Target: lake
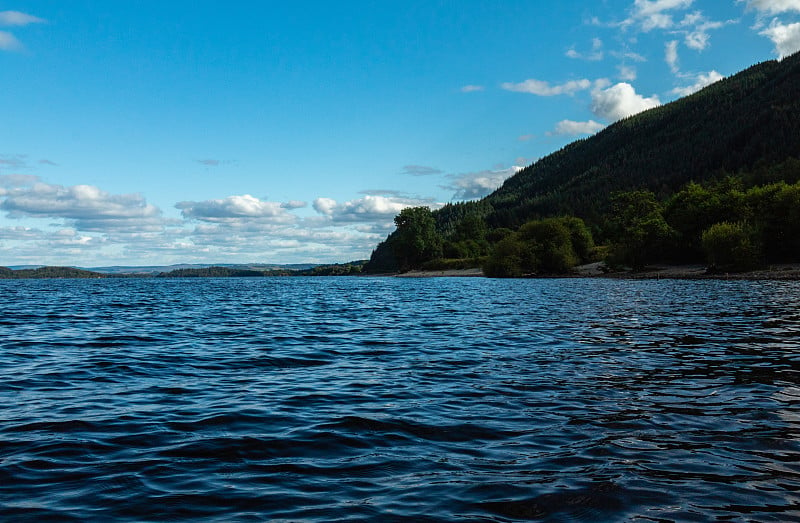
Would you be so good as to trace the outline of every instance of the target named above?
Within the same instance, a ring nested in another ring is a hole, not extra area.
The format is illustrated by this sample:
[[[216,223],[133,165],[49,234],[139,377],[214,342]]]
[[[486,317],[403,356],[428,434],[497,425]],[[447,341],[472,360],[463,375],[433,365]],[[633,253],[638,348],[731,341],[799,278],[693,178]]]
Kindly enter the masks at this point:
[[[619,521],[800,520],[800,282],[555,279],[538,280],[349,278],[265,278],[251,279],[0,280],[0,519],[17,521],[158,520],[248,521]]]

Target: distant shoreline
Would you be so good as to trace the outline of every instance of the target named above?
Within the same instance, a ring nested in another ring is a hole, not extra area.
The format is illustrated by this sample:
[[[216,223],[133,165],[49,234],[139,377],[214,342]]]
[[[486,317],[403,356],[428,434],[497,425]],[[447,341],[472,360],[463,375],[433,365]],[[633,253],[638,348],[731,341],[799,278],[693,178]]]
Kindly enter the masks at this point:
[[[639,271],[627,270],[604,272],[602,262],[597,262],[576,267],[571,273],[561,274],[534,275],[520,279],[552,279],[563,278],[578,279],[587,278],[633,280],[657,280],[662,279],[685,280],[724,280],[789,281],[800,280],[800,264],[780,264],[761,269],[744,272],[708,272],[707,267],[703,265],[653,265]],[[81,279],[160,278],[217,277],[229,278],[254,277],[280,277],[295,276],[318,277],[346,276],[357,277],[432,278],[481,278],[486,277],[481,268],[438,270],[414,270],[402,273],[364,274],[306,274],[286,272],[258,275],[255,270],[242,273],[235,271],[227,271],[202,274],[182,275],[181,271],[176,271],[176,275],[162,274],[158,275],[139,273],[100,274],[78,269],[62,267],[47,267],[39,270],[23,270],[12,276],[13,271],[0,272],[0,279]]]

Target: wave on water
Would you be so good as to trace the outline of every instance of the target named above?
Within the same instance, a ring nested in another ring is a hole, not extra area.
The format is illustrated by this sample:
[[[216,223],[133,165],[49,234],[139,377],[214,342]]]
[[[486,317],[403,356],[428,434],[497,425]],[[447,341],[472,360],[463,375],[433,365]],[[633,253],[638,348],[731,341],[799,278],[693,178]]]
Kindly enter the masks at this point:
[[[800,284],[793,282],[308,278],[171,280],[7,280],[0,287],[0,519],[19,521],[155,520],[418,521],[617,521],[800,520]]]

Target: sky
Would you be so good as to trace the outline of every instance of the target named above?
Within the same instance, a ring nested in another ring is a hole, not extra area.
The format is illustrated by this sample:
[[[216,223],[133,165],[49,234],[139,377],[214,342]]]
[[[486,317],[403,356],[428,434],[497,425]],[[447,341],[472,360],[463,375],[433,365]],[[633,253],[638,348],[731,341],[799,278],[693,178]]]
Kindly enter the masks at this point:
[[[210,1],[0,0],[0,265],[163,265],[177,263],[331,263],[368,258],[373,248],[393,230],[393,218],[404,206],[439,206],[485,196],[521,168],[575,140],[592,135],[617,120],[676,99],[759,62],[782,58],[800,49],[800,0],[580,0],[550,3],[531,0],[275,1]]]

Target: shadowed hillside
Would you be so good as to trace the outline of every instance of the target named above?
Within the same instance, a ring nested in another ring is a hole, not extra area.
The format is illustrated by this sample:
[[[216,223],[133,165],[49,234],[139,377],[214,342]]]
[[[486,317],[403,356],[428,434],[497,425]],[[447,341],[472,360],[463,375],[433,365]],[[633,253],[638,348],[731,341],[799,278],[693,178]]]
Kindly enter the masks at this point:
[[[523,169],[483,200],[451,204],[430,213],[439,244],[425,244],[424,248],[442,258],[473,259],[474,263],[491,252],[493,245],[527,222],[548,217],[571,216],[581,218],[595,235],[607,239],[615,225],[607,222],[614,194],[631,190],[652,193],[656,203],[664,202],[692,182],[707,184],[733,176],[748,186],[780,181],[795,182],[800,165],[800,58],[799,53],[781,60],[761,63],[689,96],[620,121],[589,138],[577,141]],[[376,248],[364,271],[374,273],[415,268],[425,262],[407,252],[422,249],[413,241],[420,236],[396,220],[399,228]],[[470,232],[475,230],[474,220],[480,221],[484,229],[479,235]]]
[[[730,173],[753,168],[758,163],[772,164],[800,155],[800,53],[778,62],[772,61],[762,63],[712,85],[695,94],[617,122],[593,137],[575,142],[520,171],[485,199],[493,208],[488,220],[495,227],[517,227],[531,218],[561,214],[572,214],[593,221],[608,208],[608,197],[614,190],[649,189],[661,196],[673,193],[689,181],[701,182],[723,171]]]

